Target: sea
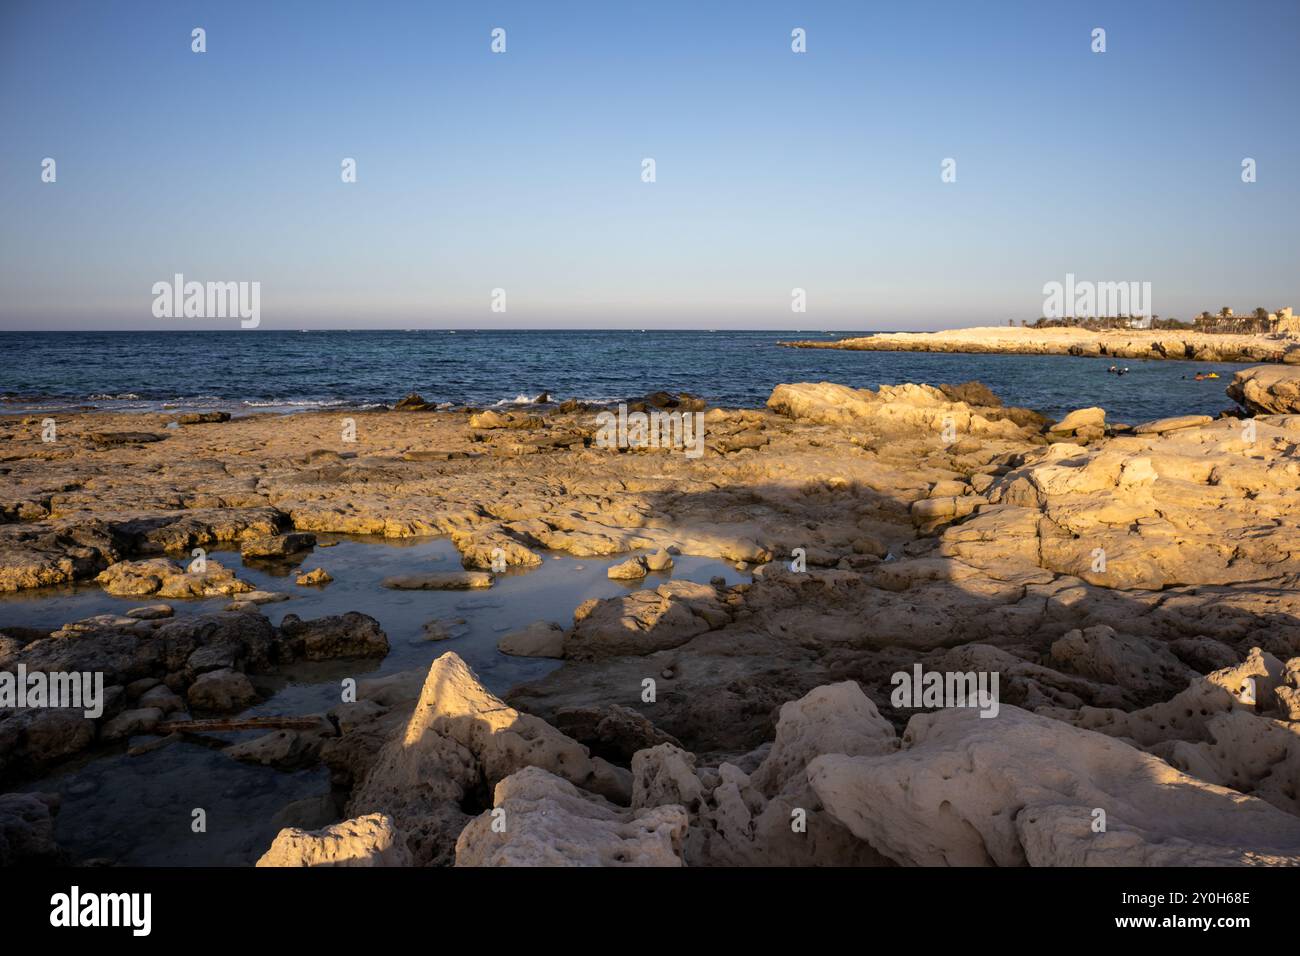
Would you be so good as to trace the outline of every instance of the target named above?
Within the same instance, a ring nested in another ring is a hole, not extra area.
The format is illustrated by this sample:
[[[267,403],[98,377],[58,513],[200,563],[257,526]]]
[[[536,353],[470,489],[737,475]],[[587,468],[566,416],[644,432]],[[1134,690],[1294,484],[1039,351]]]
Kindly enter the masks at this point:
[[[1076,407],[1105,407],[1112,421],[1135,423],[1178,414],[1215,414],[1233,405],[1223,391],[1239,365],[1159,360],[1117,360],[1056,356],[837,351],[780,347],[782,341],[835,339],[872,333],[786,331],[468,330],[340,331],[0,332],[0,413],[215,409],[236,412],[383,408],[414,391],[429,402],[482,407],[531,403],[540,397],[611,403],[656,391],[687,392],[724,407],[761,407],[777,384],[823,380],[873,389],[883,384],[983,382],[1008,405],[1029,407],[1057,419]],[[1197,381],[1195,375],[1212,371],[1221,377]],[[1112,364],[1127,368],[1125,376],[1109,372]]]

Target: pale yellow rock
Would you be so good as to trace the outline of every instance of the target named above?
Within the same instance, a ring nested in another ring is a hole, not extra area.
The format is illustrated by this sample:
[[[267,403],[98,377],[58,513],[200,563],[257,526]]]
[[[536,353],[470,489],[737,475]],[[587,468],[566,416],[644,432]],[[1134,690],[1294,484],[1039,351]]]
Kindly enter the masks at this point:
[[[1074,432],[1084,428],[1104,427],[1106,420],[1105,410],[1099,407],[1090,407],[1072,411],[1063,419],[1052,427],[1055,432]]]
[[[814,760],[808,770],[811,785],[833,817],[893,860],[906,865],[1191,865],[1300,864],[1300,820],[1259,800],[1197,780],[1120,741],[1003,705],[997,717],[983,720],[974,709],[949,709],[912,718],[899,753],[873,757],[823,756]],[[1105,813],[1105,831],[1093,830],[1097,810]]]
[[[296,828],[282,829],[268,850],[257,860],[256,867],[359,867],[410,866],[412,862],[403,837],[394,827],[392,819],[382,814],[368,814],[311,832]]]
[[[1210,416],[1204,415],[1185,415],[1166,418],[1138,425],[1134,430],[1136,434],[1160,434],[1186,428],[1197,427],[1211,423],[1214,419]]]
[[[1252,413],[1265,415],[1278,414],[1300,414],[1300,370],[1294,366],[1261,366],[1237,371],[1226,390],[1229,396],[1243,405]]]
[[[537,767],[527,767],[498,782],[494,792],[494,808],[470,822],[457,838],[455,866],[545,866],[682,867],[682,842],[687,828],[687,814],[681,806],[662,806],[647,810],[624,810],[595,795],[584,793],[567,781]]]

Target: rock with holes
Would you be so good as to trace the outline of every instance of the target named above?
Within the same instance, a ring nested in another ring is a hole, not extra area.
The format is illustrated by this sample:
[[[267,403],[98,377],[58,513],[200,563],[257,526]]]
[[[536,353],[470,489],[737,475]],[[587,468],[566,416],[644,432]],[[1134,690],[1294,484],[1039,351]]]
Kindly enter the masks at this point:
[[[483,687],[469,668],[455,653],[447,652],[431,665],[414,709],[404,726],[383,746],[349,801],[348,812],[354,815],[375,812],[388,813],[404,833],[418,864],[449,862],[457,836],[471,817],[464,809],[470,800],[488,795],[498,782],[521,768],[535,765],[576,784],[599,790],[607,782],[619,785],[590,757],[587,749],[541,720],[507,706]]]
[[[620,866],[683,867],[682,846],[688,823],[686,811],[681,806],[663,806],[640,810],[623,809],[598,796],[580,790],[571,783],[537,767],[526,767],[500,781],[494,789],[494,807],[469,822],[456,841],[455,866]]]
[[[271,846],[256,863],[256,867],[391,867],[410,866],[412,861],[402,835],[395,827],[391,818],[381,814],[369,814],[309,832],[298,828],[286,828],[280,831]]]
[[[807,769],[811,785],[833,817],[886,856],[905,865],[1191,865],[1300,864],[1300,820],[1262,801],[1197,779],[1121,741],[1004,705],[996,718],[985,719],[970,709],[950,709],[911,718],[900,752],[879,756],[821,756]],[[1094,829],[1100,811],[1104,814],[1105,830]]]

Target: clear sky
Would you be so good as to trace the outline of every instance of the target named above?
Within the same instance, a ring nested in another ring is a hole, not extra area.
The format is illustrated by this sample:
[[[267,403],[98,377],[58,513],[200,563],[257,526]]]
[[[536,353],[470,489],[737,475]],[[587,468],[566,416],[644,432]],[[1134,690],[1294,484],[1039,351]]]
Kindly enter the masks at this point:
[[[1300,2],[681,2],[289,2],[285,0],[0,0],[0,329],[231,328],[231,320],[154,319],[152,285],[179,272],[192,281],[260,281],[263,327],[555,327],[884,329],[935,328],[1037,318],[1050,280],[1151,281],[1156,313],[1188,319],[1203,309],[1300,306]],[[807,290],[807,315],[791,314],[792,288]],[[506,289],[507,313],[489,311],[493,288]],[[1257,160],[1257,183],[1241,182],[1242,158]],[[191,52],[192,28],[206,29],[207,53]],[[357,160],[357,183],[341,182],[343,158]],[[793,28],[806,29],[807,53],[791,52]],[[491,53],[491,30],[506,30],[506,53]],[[1093,28],[1106,29],[1106,53],[1091,52]],[[941,182],[941,162],[956,159],[957,182]],[[40,181],[45,157],[56,160],[57,182]],[[655,159],[657,182],[641,182],[645,157]]]

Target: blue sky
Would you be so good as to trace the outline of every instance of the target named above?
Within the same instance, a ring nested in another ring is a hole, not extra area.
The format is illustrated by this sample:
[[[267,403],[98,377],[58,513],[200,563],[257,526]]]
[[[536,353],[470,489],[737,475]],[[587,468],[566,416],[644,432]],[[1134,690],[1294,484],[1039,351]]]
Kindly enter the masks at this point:
[[[229,328],[230,320],[154,319],[152,285],[178,272],[195,281],[260,281],[263,328],[338,327],[934,328],[1036,318],[1046,281],[1151,281],[1157,313],[1188,318],[1203,309],[1300,306],[1300,86],[1295,77],[1300,2],[978,3],[400,3],[3,0],[0,12],[0,328]],[[793,287],[807,289],[807,315],[790,313]],[[489,311],[492,288],[506,289],[508,313]],[[808,53],[790,52],[792,28],[806,29]],[[489,51],[492,28],[507,30],[507,53]],[[207,29],[207,53],[190,52],[193,27]],[[340,182],[343,158],[357,159],[358,182]],[[941,183],[940,161],[957,159],[957,182]],[[1258,182],[1241,182],[1242,158],[1257,160]],[[57,160],[57,183],[40,182],[43,158]],[[1090,52],[1092,28],[1106,29],[1106,53]],[[642,158],[656,160],[657,182],[641,182]]]

